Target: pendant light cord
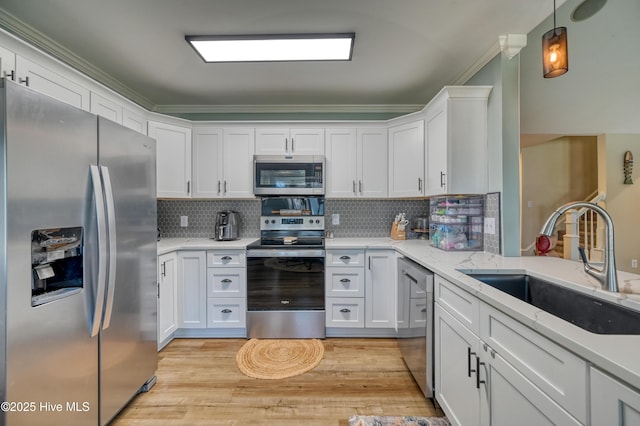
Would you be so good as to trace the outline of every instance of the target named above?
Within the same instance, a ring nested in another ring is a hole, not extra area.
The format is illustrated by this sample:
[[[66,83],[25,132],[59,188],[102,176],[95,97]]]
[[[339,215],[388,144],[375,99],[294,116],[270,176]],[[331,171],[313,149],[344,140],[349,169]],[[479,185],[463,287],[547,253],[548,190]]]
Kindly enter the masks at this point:
[[[556,27],[556,0],[553,1],[554,6],[553,15],[553,24],[554,30]]]

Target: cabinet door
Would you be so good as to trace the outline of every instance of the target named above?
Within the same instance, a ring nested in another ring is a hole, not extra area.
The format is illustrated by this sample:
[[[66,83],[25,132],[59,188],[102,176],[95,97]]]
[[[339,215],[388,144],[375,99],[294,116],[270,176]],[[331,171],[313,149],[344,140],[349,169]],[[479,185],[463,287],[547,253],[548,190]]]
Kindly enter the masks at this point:
[[[148,121],[148,135],[156,140],[157,172],[157,196],[171,198],[189,198],[191,190],[191,129],[164,123]]]
[[[426,134],[425,138],[426,156],[426,195],[440,195],[446,193],[447,165],[447,118],[446,101],[437,104],[433,106],[428,115],[426,121]]]
[[[14,52],[0,46],[0,77],[6,77],[12,80],[17,81],[17,75],[15,74],[16,66],[16,56]]]
[[[239,129],[225,129],[223,142],[224,146],[222,159],[223,177],[222,186],[224,197],[243,198],[253,198],[253,176],[254,132],[254,128],[243,128]]]
[[[396,314],[395,316],[396,285],[395,287],[397,265],[395,251],[391,250],[366,250],[365,281],[365,326],[368,328],[395,328]]]
[[[480,411],[481,391],[486,390],[482,384],[477,389],[475,356],[479,354],[479,338],[460,323],[436,302],[434,310],[434,342],[435,382],[436,398],[445,413],[453,425],[473,426],[481,424]]]
[[[202,251],[180,251],[178,257],[178,308],[179,328],[205,328],[207,319],[207,294],[206,271],[206,252]]]
[[[290,136],[289,153],[299,155],[325,155],[325,129],[300,129],[294,128],[290,130]]]
[[[16,55],[16,72],[18,81],[39,92],[87,111],[90,109],[90,91],[85,87],[51,70],[29,60],[19,55]]]
[[[255,131],[255,151],[256,155],[282,155],[289,153],[290,147],[289,132],[289,128],[257,128]]]
[[[640,395],[639,391],[624,384],[596,369],[592,367],[590,368],[591,382],[590,386],[591,390],[591,425],[614,425],[623,426],[640,425]]]
[[[177,253],[170,253],[165,255],[159,256],[158,261],[158,342],[159,346],[176,331],[178,322],[177,305]]]
[[[220,128],[195,128],[193,136],[193,154],[192,158],[193,192],[192,194],[193,198],[215,198],[222,195],[222,175],[221,160],[223,149],[223,130]]]
[[[387,155],[388,149],[386,129],[358,129],[357,133],[358,155],[357,171],[358,179],[357,187],[358,195],[362,197],[375,198],[386,198],[388,195],[388,162]]]
[[[125,107],[123,109],[123,113],[122,124],[126,127],[145,135],[147,134],[147,130],[146,119],[141,111],[137,112]]]
[[[388,132],[389,144],[388,148],[389,156],[389,197],[418,197],[424,195],[424,119],[398,126],[391,127]]]
[[[582,424],[563,409],[536,386],[528,380],[498,354],[492,351],[490,356],[488,352],[483,352],[483,360],[487,362],[481,369],[481,379],[489,383],[488,389],[487,402],[481,406],[487,411],[482,417],[486,426],[513,426],[574,425],[578,426]],[[597,425],[612,424],[608,416],[608,421],[591,423]]]
[[[327,129],[325,146],[326,150],[326,179],[327,183],[326,192],[326,198],[354,198],[357,194],[357,141],[355,129]],[[386,183],[386,174],[384,177]]]
[[[122,120],[123,110],[122,106],[116,102],[105,98],[91,91],[90,98],[90,112],[108,119],[117,123],[122,124]]]

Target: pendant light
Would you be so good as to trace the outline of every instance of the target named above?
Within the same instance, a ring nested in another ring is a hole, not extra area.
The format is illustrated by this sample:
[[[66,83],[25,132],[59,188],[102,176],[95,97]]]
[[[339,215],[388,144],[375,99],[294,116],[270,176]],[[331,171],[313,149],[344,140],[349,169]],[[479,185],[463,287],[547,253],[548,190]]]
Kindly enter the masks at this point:
[[[568,58],[567,31],[566,27],[556,27],[556,2],[554,0],[553,23],[555,28],[545,33],[542,37],[543,69],[543,74],[544,78],[553,78],[565,74],[568,70]]]

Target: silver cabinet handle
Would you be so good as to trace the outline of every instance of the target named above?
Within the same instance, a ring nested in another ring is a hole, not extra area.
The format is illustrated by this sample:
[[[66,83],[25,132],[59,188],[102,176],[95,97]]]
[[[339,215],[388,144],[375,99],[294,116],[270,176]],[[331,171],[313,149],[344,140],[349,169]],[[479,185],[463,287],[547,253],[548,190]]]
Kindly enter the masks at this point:
[[[285,138],[285,152],[288,152],[288,138]]]
[[[164,277],[166,277],[166,262],[163,262],[161,265],[161,275]]]
[[[471,359],[472,355],[475,356],[475,352],[472,352],[470,347],[468,347],[468,377],[470,378],[472,373],[476,371],[472,369],[472,363]]]
[[[418,191],[422,191],[422,178],[419,177],[418,180]]]
[[[190,194],[190,181],[187,181],[187,194]]]
[[[487,382],[483,380],[480,380],[480,366],[484,366],[485,364],[484,362],[480,362],[480,358],[476,356],[476,388],[480,390],[480,384],[484,384]]]
[[[445,182],[444,177],[445,179],[445,173],[441,172],[440,173],[441,182],[440,183],[441,187],[444,187],[445,186]]]
[[[421,310],[421,313],[425,313],[427,310],[428,309],[424,308]]]
[[[228,256],[224,256],[220,259],[223,261],[228,261],[232,260],[232,257]]]
[[[368,259],[368,269],[371,270],[371,256],[369,256]]]
[[[295,152],[294,142],[294,138],[291,138],[291,151],[294,152]]]
[[[228,181],[224,180],[224,192],[226,195],[227,191],[227,182]]]
[[[232,280],[230,279],[224,279],[220,281],[222,282],[221,283],[227,284],[232,282]]]
[[[356,182],[354,179],[352,182],[352,189],[354,194],[358,193],[356,191]]]
[[[4,72],[4,76],[5,78],[9,78],[13,81],[15,81],[15,70],[10,71],[12,72]]]
[[[338,259],[345,261],[347,261],[351,259],[350,256],[342,256]]]
[[[350,279],[344,278],[339,281],[342,283],[350,283],[351,281]]]
[[[339,311],[342,313],[350,313],[351,311],[351,310],[347,308],[344,308]]]
[[[18,82],[22,84],[23,82],[28,88],[29,84],[29,76],[28,76],[24,78],[20,78],[19,77]]]
[[[218,180],[217,185],[217,193],[220,194],[221,190],[221,182],[222,181]]]
[[[362,194],[363,190],[362,192],[362,181],[360,180],[358,181],[359,189],[360,194]]]
[[[223,309],[221,312],[221,313],[226,314],[232,313],[232,310],[228,309]]]

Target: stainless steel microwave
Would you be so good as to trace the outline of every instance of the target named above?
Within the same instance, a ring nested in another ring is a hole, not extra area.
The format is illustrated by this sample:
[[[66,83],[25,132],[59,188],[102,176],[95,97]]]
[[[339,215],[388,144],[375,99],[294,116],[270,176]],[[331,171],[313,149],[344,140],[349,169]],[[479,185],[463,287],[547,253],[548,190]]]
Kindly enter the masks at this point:
[[[325,195],[325,156],[265,155],[254,156],[254,195]]]

